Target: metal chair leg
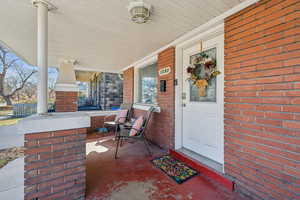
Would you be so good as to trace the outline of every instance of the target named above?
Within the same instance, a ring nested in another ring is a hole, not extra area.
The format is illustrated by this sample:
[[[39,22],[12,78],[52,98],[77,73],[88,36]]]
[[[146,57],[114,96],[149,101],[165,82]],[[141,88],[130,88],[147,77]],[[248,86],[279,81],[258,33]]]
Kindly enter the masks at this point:
[[[152,153],[150,149],[150,146],[146,138],[143,138],[143,140],[149,155],[152,156]]]
[[[119,147],[121,137],[119,135],[117,138],[117,144],[115,152],[115,159],[117,159],[117,155]]]
[[[121,143],[120,145],[122,148],[123,144],[124,138],[121,138]]]
[[[115,125],[115,138],[114,138],[116,142],[118,135],[118,125]]]

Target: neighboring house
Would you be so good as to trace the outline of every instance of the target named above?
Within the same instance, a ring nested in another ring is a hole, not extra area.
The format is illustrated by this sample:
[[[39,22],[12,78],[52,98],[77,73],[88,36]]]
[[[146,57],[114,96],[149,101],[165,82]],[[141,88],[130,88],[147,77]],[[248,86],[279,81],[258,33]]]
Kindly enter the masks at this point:
[[[91,100],[92,105],[97,106],[98,106],[103,110],[111,109],[113,107],[118,107],[122,104],[123,98],[123,82],[120,78],[120,75],[116,73],[98,73],[89,84],[90,88],[89,89],[89,97]]]

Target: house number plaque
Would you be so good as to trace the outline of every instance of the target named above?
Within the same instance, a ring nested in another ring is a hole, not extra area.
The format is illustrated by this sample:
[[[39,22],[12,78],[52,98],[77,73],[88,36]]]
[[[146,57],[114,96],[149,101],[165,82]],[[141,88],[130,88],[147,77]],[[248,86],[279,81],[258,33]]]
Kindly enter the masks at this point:
[[[169,74],[171,72],[171,68],[170,67],[166,67],[159,70],[159,76],[161,76]]]

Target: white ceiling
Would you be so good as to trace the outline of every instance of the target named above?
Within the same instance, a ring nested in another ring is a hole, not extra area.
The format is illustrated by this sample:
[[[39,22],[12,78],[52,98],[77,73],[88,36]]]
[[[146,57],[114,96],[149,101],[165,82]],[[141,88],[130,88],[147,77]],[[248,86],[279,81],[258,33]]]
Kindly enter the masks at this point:
[[[58,10],[49,14],[49,66],[58,66],[59,60],[64,59],[74,59],[78,60],[80,66],[88,70],[107,71],[118,71],[136,61],[174,40],[185,33],[203,24],[233,7],[239,4],[243,0],[144,0],[144,2],[151,3],[154,9],[151,23],[140,25],[132,23],[129,18],[127,7],[130,1],[128,0],[48,0],[58,8]],[[0,5],[0,40],[28,62],[35,65],[36,55],[36,10],[31,4],[31,0],[1,0]]]

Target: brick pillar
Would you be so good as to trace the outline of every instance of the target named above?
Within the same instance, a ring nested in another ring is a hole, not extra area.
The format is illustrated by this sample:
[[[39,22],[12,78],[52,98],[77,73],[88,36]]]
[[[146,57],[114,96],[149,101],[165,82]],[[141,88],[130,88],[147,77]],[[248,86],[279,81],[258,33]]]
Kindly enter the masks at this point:
[[[168,149],[173,149],[175,141],[175,88],[174,84],[175,76],[175,47],[171,47],[163,51],[158,54],[157,71],[163,68],[170,67],[171,71],[169,74],[161,76],[160,77],[158,73],[158,77],[157,92],[158,90],[157,98],[157,102],[161,110],[161,113],[156,113],[153,119],[155,130],[152,137],[155,138],[155,142],[159,144],[162,147]],[[159,84],[161,80],[166,80],[167,83],[166,92],[160,92]]]
[[[175,88],[174,84],[175,76],[175,47],[171,47],[159,53],[158,57],[157,66],[157,74],[158,78],[157,85],[157,103],[162,112],[153,114],[148,126],[146,133],[150,140],[164,149],[174,149],[175,141]],[[158,75],[159,70],[166,67],[170,67],[172,71],[168,74],[160,76]],[[160,80],[166,80],[166,92],[160,92],[159,86]],[[137,116],[146,114],[146,111],[135,109],[134,114],[137,118]]]
[[[78,93],[79,89],[76,83],[76,79],[74,66],[76,62],[75,60],[65,60],[60,63],[59,70],[59,74],[55,87],[56,94],[55,111],[58,112],[76,112],[78,109],[77,101],[78,99]]]
[[[76,112],[78,109],[77,101],[78,97],[78,92],[74,91],[56,91],[55,112]]]
[[[76,129],[64,130],[57,131],[25,134],[25,170],[24,174],[25,178],[24,184],[25,200],[29,200],[36,199],[40,200],[47,199],[84,199],[85,193],[85,161],[86,157],[85,152],[85,148],[86,128],[80,128]]]
[[[134,67],[131,67],[123,72],[123,103],[133,103],[134,95]]]

